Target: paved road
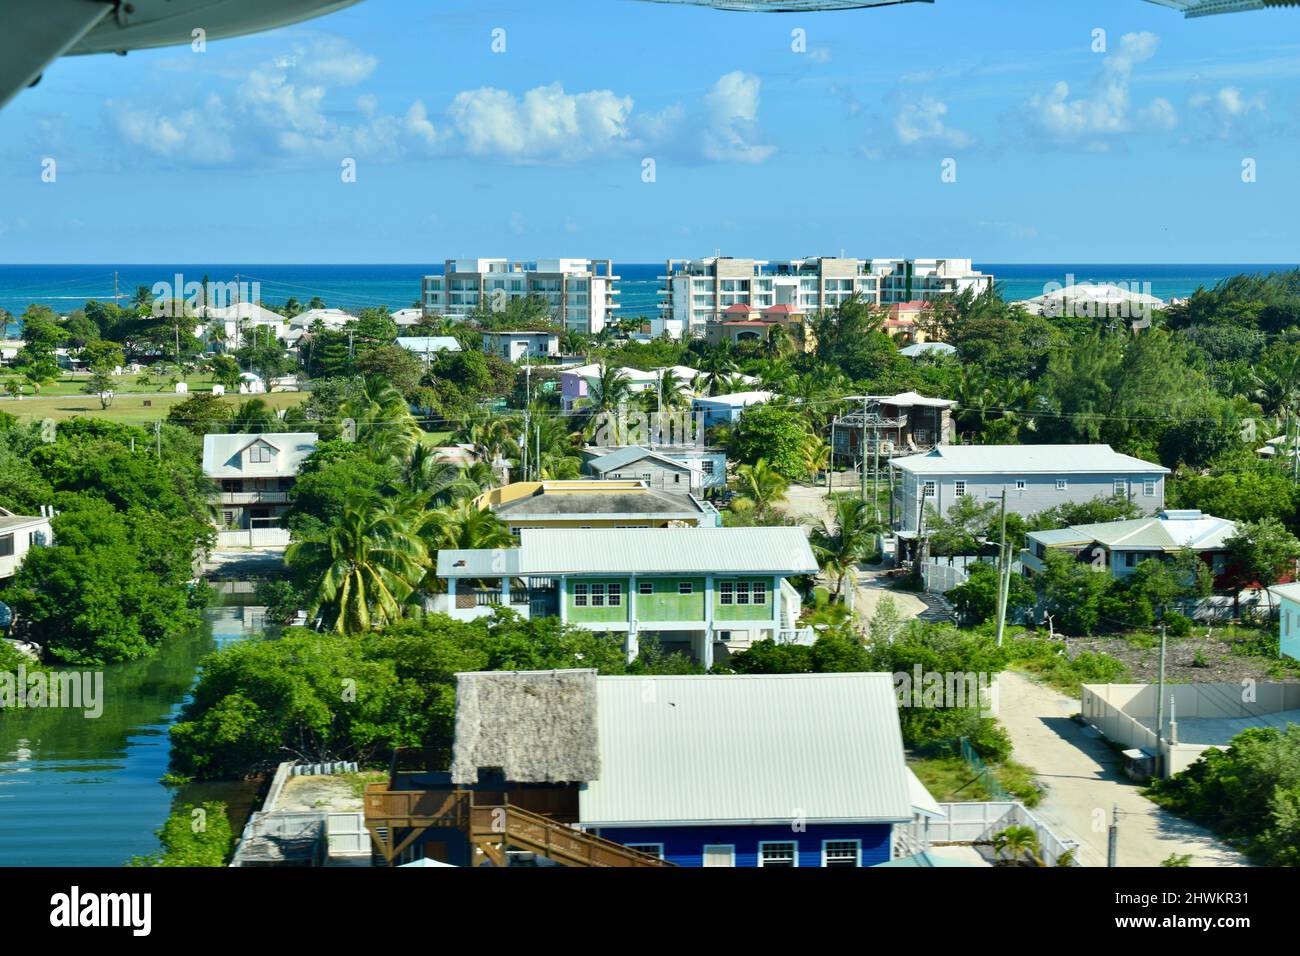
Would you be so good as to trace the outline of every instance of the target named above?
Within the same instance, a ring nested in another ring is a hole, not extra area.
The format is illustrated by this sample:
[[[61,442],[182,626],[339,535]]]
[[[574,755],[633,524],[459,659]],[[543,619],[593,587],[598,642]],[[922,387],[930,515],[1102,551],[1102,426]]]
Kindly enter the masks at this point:
[[[1049,787],[1043,800],[1034,810],[1059,836],[1080,843],[1079,860],[1084,866],[1105,866],[1111,808],[1117,803],[1121,812],[1118,862],[1120,866],[1156,866],[1171,854],[1192,854],[1192,866],[1248,866],[1244,858],[1218,841],[1209,831],[1164,811],[1141,795],[1138,786],[1120,773],[1117,757],[1107,744],[1070,718],[1080,710],[1079,702],[1016,672],[1004,672],[999,679],[998,717],[1012,738],[1015,759],[1034,769],[1037,778]]]

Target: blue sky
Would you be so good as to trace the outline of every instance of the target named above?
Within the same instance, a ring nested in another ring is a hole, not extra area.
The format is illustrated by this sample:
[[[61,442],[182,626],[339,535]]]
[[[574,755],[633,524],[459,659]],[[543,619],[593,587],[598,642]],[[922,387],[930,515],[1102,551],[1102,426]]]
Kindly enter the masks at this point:
[[[350,10],[275,33],[211,43],[203,54],[184,48],[64,59],[0,114],[0,262],[431,262],[454,256],[606,256],[627,262],[706,254],[755,255],[968,256],[984,262],[1278,262],[1299,255],[1300,12],[1281,9],[1191,20],[1142,0],[946,0],[870,10],[809,14],[746,14],[618,0],[367,0]],[[57,160],[56,182],[41,181],[45,158]],[[1242,182],[1244,160],[1255,160],[1257,182]],[[347,159],[356,162],[356,182],[341,181]],[[956,182],[941,177],[946,159],[956,160]],[[491,49],[496,29],[504,30],[504,53]],[[1106,52],[1094,52],[1095,30],[1104,30]],[[645,160],[654,162],[654,182],[643,181]]]

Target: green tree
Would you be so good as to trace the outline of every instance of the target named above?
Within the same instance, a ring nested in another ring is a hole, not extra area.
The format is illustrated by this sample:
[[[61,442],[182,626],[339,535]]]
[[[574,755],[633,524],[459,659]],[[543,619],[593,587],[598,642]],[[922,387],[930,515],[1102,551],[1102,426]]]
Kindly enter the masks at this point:
[[[738,511],[751,510],[759,517],[767,515],[777,503],[783,500],[789,481],[764,458],[760,458],[752,464],[742,464],[736,470],[733,487],[738,497],[732,503],[731,508]]]
[[[126,865],[135,867],[223,867],[234,847],[234,836],[226,811],[226,804],[209,800],[200,806],[187,803],[176,807],[156,833],[161,845],[161,853],[134,857]]]
[[[727,442],[729,457],[743,463],[754,464],[761,458],[768,462],[772,468],[788,480],[798,480],[807,476],[807,453],[810,430],[807,423],[795,408],[776,404],[768,404],[748,408],[740,417]]]
[[[813,552],[823,573],[834,582],[833,599],[843,600],[843,589],[846,582],[855,583],[857,567],[874,552],[874,530],[864,502],[855,498],[841,497],[836,501],[834,525],[831,531],[816,526],[812,531],[810,541]]]

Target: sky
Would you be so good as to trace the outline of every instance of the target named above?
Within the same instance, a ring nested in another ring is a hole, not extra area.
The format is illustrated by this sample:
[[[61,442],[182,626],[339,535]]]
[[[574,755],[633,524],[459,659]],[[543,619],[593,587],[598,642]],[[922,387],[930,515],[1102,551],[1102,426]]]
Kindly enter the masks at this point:
[[[279,31],[189,47],[62,59],[0,113],[0,263],[176,262],[422,263],[463,256],[599,257],[631,262],[714,254],[774,258],[844,254],[865,257],[956,256],[991,262],[1201,263],[1286,262],[1300,250],[1300,10],[1272,10],[1194,19],[1141,0],[950,0],[835,13],[751,14],[620,0],[367,0],[345,11]]]

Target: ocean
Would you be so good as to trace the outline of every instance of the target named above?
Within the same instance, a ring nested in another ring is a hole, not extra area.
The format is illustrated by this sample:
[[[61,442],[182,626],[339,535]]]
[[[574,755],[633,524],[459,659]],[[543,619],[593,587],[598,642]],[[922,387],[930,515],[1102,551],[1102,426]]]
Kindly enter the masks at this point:
[[[90,264],[85,265],[0,265],[0,307],[17,316],[33,303],[45,304],[63,314],[72,311],[89,299],[111,300],[115,286],[122,297],[129,298],[137,287],[175,281],[178,274],[187,282],[200,282],[206,275],[213,281],[259,283],[262,302],[280,303],[292,297],[306,303],[317,295],[330,307],[352,311],[371,306],[385,306],[392,310],[418,304],[421,275],[441,273],[442,265],[136,264],[132,265]],[[1162,298],[1185,296],[1235,274],[1272,271],[1293,266],[1256,264],[1016,264],[976,262],[977,269],[995,275],[1004,298],[1018,300],[1042,294],[1049,283],[1064,284],[1070,275],[1077,281],[1150,284],[1150,293]],[[663,263],[616,263],[622,315],[652,315],[656,310]],[[15,334],[17,327],[9,327],[6,334]]]

